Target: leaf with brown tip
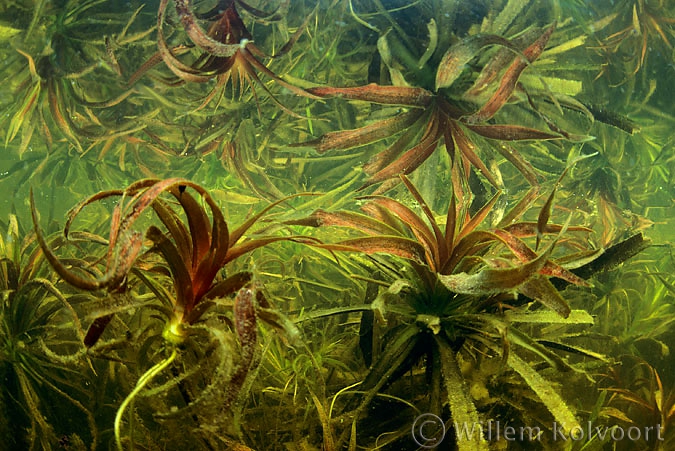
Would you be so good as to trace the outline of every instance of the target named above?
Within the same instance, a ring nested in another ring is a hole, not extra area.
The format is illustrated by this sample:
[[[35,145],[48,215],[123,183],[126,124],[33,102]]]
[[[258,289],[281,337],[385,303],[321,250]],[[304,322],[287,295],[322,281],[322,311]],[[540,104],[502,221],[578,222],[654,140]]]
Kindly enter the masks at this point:
[[[516,53],[520,53],[518,49],[508,40],[498,35],[475,35],[466,38],[452,45],[446,52],[442,58],[437,70],[435,82],[435,90],[451,86],[456,80],[465,68],[468,63],[475,57],[482,48],[491,45],[500,45],[510,49]]]
[[[446,275],[440,274],[438,276],[439,281],[454,293],[476,295],[490,295],[504,293],[518,288],[527,281],[537,274],[544,265],[550,256],[553,247],[552,246],[535,259],[524,264],[505,269],[485,268],[474,274],[463,273]]]
[[[475,124],[487,121],[495,115],[509,99],[515,88],[522,72],[526,67],[540,56],[544,49],[556,26],[555,23],[540,35],[538,39],[523,51],[526,61],[522,58],[516,59],[507,70],[502,79],[500,85],[490,99],[476,112],[468,116],[464,116],[464,121],[469,124]]]

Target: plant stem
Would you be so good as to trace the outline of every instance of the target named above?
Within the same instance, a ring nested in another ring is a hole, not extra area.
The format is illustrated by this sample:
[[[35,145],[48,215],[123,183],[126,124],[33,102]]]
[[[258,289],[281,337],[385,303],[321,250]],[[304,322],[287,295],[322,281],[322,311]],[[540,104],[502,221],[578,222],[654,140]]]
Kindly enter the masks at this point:
[[[163,360],[152,367],[141,376],[132,392],[128,395],[120,406],[117,412],[114,423],[114,432],[118,451],[123,451],[120,431],[121,419],[126,408],[147,384],[156,376],[170,365],[175,359],[177,355],[177,351],[175,347],[169,357]]]

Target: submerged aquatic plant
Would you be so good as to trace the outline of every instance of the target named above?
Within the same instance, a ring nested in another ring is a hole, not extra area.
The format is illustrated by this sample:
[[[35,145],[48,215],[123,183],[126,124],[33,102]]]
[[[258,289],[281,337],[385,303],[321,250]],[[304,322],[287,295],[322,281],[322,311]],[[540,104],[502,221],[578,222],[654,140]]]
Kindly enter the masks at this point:
[[[660,0],[653,1],[649,0],[629,0],[618,3],[615,7],[617,12],[608,15],[604,20],[615,21],[623,28],[611,34],[602,41],[601,49],[614,55],[620,55],[629,66],[628,78],[637,74],[645,64],[649,47],[665,46],[666,53],[672,52],[673,48],[671,41],[675,36],[674,30],[675,22],[675,17],[667,2]],[[600,75],[610,68],[604,67]],[[633,66],[632,71],[629,65]]]
[[[401,269],[378,258],[374,260],[378,272],[388,275],[385,281],[369,280],[385,288],[366,310],[372,310],[380,321],[382,349],[369,351],[374,355],[370,369],[359,389],[364,394],[356,410],[344,412],[353,419],[351,445],[355,446],[356,422],[380,393],[415,366],[425,356],[430,394],[429,411],[440,416],[448,405],[454,424],[479,424],[481,418],[465,375],[460,369],[460,361],[475,361],[479,367],[480,356],[502,362],[498,366],[516,371],[560,425],[570,429],[578,424],[572,410],[544,377],[532,368],[522,352],[531,353],[559,371],[569,371],[572,367],[551,350],[564,346],[553,342],[539,343],[514,325],[518,322],[588,324],[590,317],[584,312],[573,312],[549,279],[553,277],[578,285],[586,285],[585,281],[552,259],[553,245],[569,238],[568,231],[588,232],[588,229],[547,223],[552,194],[536,222],[513,222],[529,205],[520,205],[515,213],[508,216],[510,224],[495,228],[486,228],[484,222],[496,200],[496,196],[471,217],[465,205],[457,203],[452,194],[444,226],[440,225],[421,195],[404,175],[400,179],[423,211],[423,218],[396,199],[375,195],[362,197],[367,201],[361,208],[367,213],[317,211],[307,218],[290,223],[319,227],[338,226],[354,229],[366,235],[332,244],[317,244],[332,251],[346,251],[402,257],[408,263]],[[559,236],[543,250],[536,252],[523,239],[552,234]],[[487,444],[480,434],[458,441],[459,449],[487,449]],[[515,293],[540,302],[553,311],[550,315],[535,309],[522,309],[516,305],[523,303]],[[504,308],[513,309],[514,321],[499,311]]]
[[[614,367],[608,375],[611,385],[603,389],[610,395],[605,410],[607,416],[645,432],[651,432],[651,436],[646,435],[643,445],[640,449],[659,450],[669,449],[675,439],[672,430],[675,419],[675,392],[672,387],[672,378],[664,383],[656,368],[638,357],[625,356],[623,367]],[[637,449],[633,443],[630,449]]]
[[[41,209],[43,227],[53,227],[65,193],[86,196],[65,218],[64,234],[44,236],[34,202],[31,208],[36,229],[24,242],[22,259],[0,257],[0,376],[8,383],[0,397],[0,438],[20,430],[13,448],[222,449],[371,449],[426,447],[437,442],[411,443],[410,425],[424,411],[441,417],[449,431],[443,447],[470,450],[526,448],[528,444],[496,443],[478,433],[466,441],[451,423],[476,424],[491,418],[542,428],[541,448],[557,449],[544,432],[553,419],[568,432],[588,416],[636,425],[647,418],[673,422],[666,371],[637,367],[635,384],[617,383],[601,394],[594,413],[585,411],[597,387],[586,383],[612,358],[590,351],[599,343],[644,356],[656,348],[660,359],[670,350],[673,283],[663,258],[649,263],[649,273],[635,266],[586,282],[597,271],[616,265],[648,246],[633,229],[658,221],[672,202],[672,148],[667,83],[649,50],[672,51],[672,6],[658,0],[621,0],[588,23],[589,5],[555,2],[554,8],[529,0],[490,2],[411,1],[159,0],[151,11],[105,0],[15,0],[1,6],[0,35],[8,92],[0,93],[2,138],[14,161],[0,163],[0,179],[12,190],[34,181],[35,194],[48,197],[52,209]],[[290,233],[284,224],[267,222],[282,200],[239,222],[233,209],[309,190],[325,193],[280,216],[289,224],[320,227],[314,236],[331,236],[330,244]],[[635,66],[644,68],[618,91],[603,78],[591,81],[599,67],[585,46],[595,34],[607,59],[624,78]],[[543,177],[560,172],[568,154],[600,153],[565,186]],[[617,140],[602,139],[606,130],[594,120],[628,131]],[[27,196],[16,190],[12,208],[26,215]],[[597,439],[570,444],[570,449],[600,449]],[[348,210],[360,185],[371,195],[356,198],[363,211]],[[592,143],[570,132],[579,125],[597,137]],[[299,141],[323,154],[320,158],[290,144]],[[622,104],[632,120],[607,111]],[[19,234],[0,235],[0,250]],[[552,190],[555,194],[539,197],[540,183]],[[518,202],[525,184],[536,185]]]
[[[368,176],[365,186],[386,182],[395,183],[398,174],[409,174],[420,166],[443,141],[451,160],[460,162],[466,178],[472,165],[495,187],[499,187],[498,181],[479,156],[476,145],[466,130],[489,139],[505,141],[558,139],[569,135],[547,120],[552,133],[514,124],[493,124],[489,122],[511,98],[515,91],[522,71],[541,55],[556,26],[552,25],[545,29],[522,49],[507,39],[494,35],[469,36],[451,46],[439,62],[432,86],[419,87],[370,85],[358,87],[319,87],[307,89],[310,93],[322,97],[337,97],[380,104],[405,107],[400,114],[353,130],[330,132],[316,139],[300,144],[314,147],[319,153],[362,146],[396,135],[397,139],[388,147],[375,155],[364,167]],[[508,66],[490,97],[477,109],[467,108],[464,104],[479,98],[467,92],[455,94],[449,91],[462,74],[465,67],[485,46],[500,45],[511,51],[505,60],[503,53],[497,53],[486,65],[481,75],[480,90],[495,83],[497,72]],[[537,184],[537,176],[527,161],[513,149],[504,149],[498,146],[499,151],[533,184]]]
[[[80,322],[66,295],[48,278],[43,277],[41,251],[35,244],[34,236],[19,237],[17,218],[12,215],[7,236],[0,236],[0,362],[0,371],[6,391],[0,396],[0,408],[3,418],[0,432],[3,436],[7,447],[12,449],[45,450],[57,449],[58,436],[66,437],[73,443],[78,443],[85,449],[84,440],[88,441],[92,450],[98,445],[98,433],[94,418],[88,404],[87,383],[92,374],[82,346],[83,332]],[[65,404],[75,408],[68,418],[64,418],[61,410]]]
[[[157,27],[159,52],[145,63],[131,78],[130,83],[134,83],[150,69],[162,60],[179,80],[166,80],[171,84],[180,84],[185,82],[204,83],[216,79],[216,84],[201,102],[200,108],[206,107],[217,95],[222,96],[224,88],[231,82],[233,91],[239,90],[243,93],[244,83],[248,83],[257,102],[256,85],[260,86],[269,96],[276,105],[291,115],[297,115],[279,101],[260,78],[257,73],[263,74],[281,86],[297,95],[311,97],[306,91],[287,82],[270,70],[259,58],[266,57],[265,53],[254,44],[252,35],[246,27],[237,10],[237,5],[241,6],[254,17],[266,21],[280,20],[284,15],[279,5],[278,10],[268,15],[238,0],[220,0],[214,8],[200,17],[210,22],[209,29],[205,32],[200,26],[191,0],[174,0],[176,11],[185,31],[193,44],[201,52],[192,63],[186,63],[178,57],[189,51],[191,46],[179,46],[172,48],[167,44],[163,29],[169,0],[161,0],[157,18]],[[304,30],[304,23],[274,57],[283,56],[299,38]]]
[[[160,332],[156,330],[154,321],[142,323],[139,337],[145,341],[140,347],[149,353],[147,360],[162,358],[141,376],[134,388],[119,408],[115,421],[115,435],[118,447],[122,448],[121,423],[125,410],[147,386],[170,368],[174,373],[173,382],[166,381],[161,393],[177,387],[183,408],[164,412],[167,417],[192,415],[198,406],[208,404],[222,415],[237,401],[248,374],[257,363],[257,317],[281,330],[291,339],[297,336],[296,328],[269,304],[246,270],[223,277],[222,272],[227,264],[256,249],[278,241],[309,241],[305,238],[290,236],[264,236],[246,239],[245,235],[272,208],[282,201],[270,205],[248,219],[236,229],[230,231],[221,211],[209,193],[199,185],[183,179],[175,178],[163,180],[150,179],[138,181],[125,189],[101,192],[83,201],[70,211],[64,231],[66,241],[72,233],[70,229],[85,207],[115,197],[120,198],[113,212],[105,258],[98,260],[87,259],[64,262],[46,242],[37,224],[38,219],[34,203],[32,208],[38,242],[55,271],[68,283],[82,290],[108,293],[107,298],[132,297],[126,304],[106,306],[101,300],[100,310],[110,312],[96,318],[83,338],[85,346],[94,349],[116,312],[137,308],[158,312],[163,324]],[[143,234],[132,229],[143,213],[153,209],[164,230],[151,224]],[[180,206],[177,212],[172,203],[163,198],[166,193]],[[189,191],[194,190],[206,205],[206,209]],[[226,298],[238,292],[233,304]],[[144,240],[151,247],[144,251]],[[230,311],[232,318],[228,319],[225,311]],[[168,288],[167,281],[173,286],[173,291]],[[237,336],[236,346],[231,334]],[[231,326],[223,328],[223,321]]]
[[[58,9],[47,2],[42,2],[33,11],[34,16],[30,26],[12,41],[13,54],[6,55],[10,64],[3,71],[4,78],[10,78],[16,99],[10,110],[8,127],[5,137],[5,146],[20,135],[19,155],[23,155],[35,134],[45,138],[46,145],[51,149],[55,140],[64,138],[80,152],[84,152],[87,142],[127,134],[137,129],[138,123],[122,119],[112,111],[129,97],[132,91],[123,86],[121,77],[111,66],[103,39],[91,32],[94,21],[88,16],[97,15],[97,9],[103,2],[99,0],[89,0],[81,2],[69,0]],[[120,41],[141,39],[143,35],[126,38],[126,33],[138,14],[137,10],[126,23],[110,20],[105,23],[124,27],[118,37]]]

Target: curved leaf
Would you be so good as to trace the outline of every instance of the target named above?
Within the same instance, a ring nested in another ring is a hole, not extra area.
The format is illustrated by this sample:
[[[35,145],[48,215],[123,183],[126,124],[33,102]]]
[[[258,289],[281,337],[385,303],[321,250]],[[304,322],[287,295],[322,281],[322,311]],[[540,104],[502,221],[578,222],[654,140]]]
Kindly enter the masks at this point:
[[[456,80],[469,62],[475,57],[482,48],[491,45],[501,45],[512,50],[516,53],[520,53],[518,49],[508,40],[500,36],[494,35],[475,35],[464,39],[450,47],[443,56],[437,70],[435,82],[435,90],[451,86]]]

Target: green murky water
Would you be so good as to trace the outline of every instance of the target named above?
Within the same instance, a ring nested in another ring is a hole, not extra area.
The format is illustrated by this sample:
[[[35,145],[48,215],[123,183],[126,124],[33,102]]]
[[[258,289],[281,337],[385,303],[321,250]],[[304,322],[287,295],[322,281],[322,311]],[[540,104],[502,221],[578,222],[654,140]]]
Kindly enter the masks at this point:
[[[675,9],[669,1],[372,1],[164,0],[157,2],[93,0],[15,0],[0,4],[0,138],[4,144],[0,161],[0,376],[0,449],[235,449],[240,450],[435,449],[667,450],[674,444],[675,383],[671,347],[675,341],[673,226]]]

